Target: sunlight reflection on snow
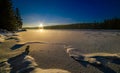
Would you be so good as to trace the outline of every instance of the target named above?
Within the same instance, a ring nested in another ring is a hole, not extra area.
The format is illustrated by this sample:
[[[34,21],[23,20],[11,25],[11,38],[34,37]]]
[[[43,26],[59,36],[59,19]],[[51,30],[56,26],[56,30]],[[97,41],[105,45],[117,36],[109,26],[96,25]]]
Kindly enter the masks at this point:
[[[36,31],[38,32],[44,32],[44,29],[40,29],[38,30]]]

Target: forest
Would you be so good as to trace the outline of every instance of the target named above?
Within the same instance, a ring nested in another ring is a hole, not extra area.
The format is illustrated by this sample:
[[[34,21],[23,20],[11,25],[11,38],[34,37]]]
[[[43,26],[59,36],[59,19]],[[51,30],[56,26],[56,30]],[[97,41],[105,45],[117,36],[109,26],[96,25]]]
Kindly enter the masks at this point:
[[[22,24],[23,25],[19,10],[19,8],[13,8],[12,0],[0,0],[0,29],[4,29],[10,31],[14,31],[22,28]]]
[[[67,24],[56,25],[50,26],[46,26],[43,28],[48,29],[120,29],[120,18],[111,18],[113,19],[109,19],[102,21],[104,22],[100,22],[86,23],[81,23]]]

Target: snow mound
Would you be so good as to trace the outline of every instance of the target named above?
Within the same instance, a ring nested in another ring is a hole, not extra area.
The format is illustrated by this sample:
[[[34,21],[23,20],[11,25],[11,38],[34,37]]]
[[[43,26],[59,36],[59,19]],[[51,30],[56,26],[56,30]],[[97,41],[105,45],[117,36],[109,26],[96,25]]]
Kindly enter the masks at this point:
[[[0,29],[0,42],[4,42],[5,40],[9,40],[13,39],[17,41],[18,42],[19,42],[21,38],[20,38],[16,32],[11,32],[6,30]]]
[[[5,41],[5,35],[4,37],[1,33],[0,35],[0,43]]]
[[[114,63],[119,65],[120,63],[120,53],[106,53],[102,52],[98,53],[100,52],[96,53],[92,53],[84,54],[82,53],[78,50],[74,48],[68,48],[70,47],[66,48],[66,51],[70,57],[77,61],[81,62],[85,62],[89,64],[100,65],[104,65],[108,62]]]

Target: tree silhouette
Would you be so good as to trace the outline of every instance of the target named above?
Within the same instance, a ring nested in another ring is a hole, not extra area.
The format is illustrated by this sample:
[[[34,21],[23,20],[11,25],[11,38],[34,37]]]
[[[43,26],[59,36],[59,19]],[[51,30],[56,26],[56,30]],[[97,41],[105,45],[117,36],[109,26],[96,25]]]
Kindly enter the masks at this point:
[[[22,21],[19,10],[20,9],[16,8],[16,14],[15,14],[17,22],[18,29],[21,29],[23,24]]]
[[[48,29],[120,29],[120,18],[111,18],[113,19],[109,19],[102,21],[104,22],[100,22],[86,23],[77,23],[64,25],[60,25],[46,26],[43,28]]]
[[[14,11],[12,5],[12,1],[10,0],[0,0],[0,27],[1,29],[5,29],[10,31],[17,30],[17,24],[16,26],[17,21],[16,20]]]

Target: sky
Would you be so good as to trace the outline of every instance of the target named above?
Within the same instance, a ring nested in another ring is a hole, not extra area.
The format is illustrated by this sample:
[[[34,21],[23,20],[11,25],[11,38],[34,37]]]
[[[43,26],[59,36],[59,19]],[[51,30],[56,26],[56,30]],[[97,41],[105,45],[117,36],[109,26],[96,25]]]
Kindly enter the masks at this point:
[[[17,7],[19,8],[21,16],[22,17],[24,26],[38,26],[42,23],[44,25],[53,25],[62,24],[77,23],[88,22],[103,21],[105,19],[109,19],[117,17],[120,18],[120,0],[13,0],[13,6],[14,8]]]

